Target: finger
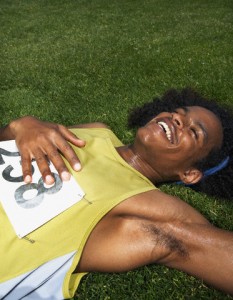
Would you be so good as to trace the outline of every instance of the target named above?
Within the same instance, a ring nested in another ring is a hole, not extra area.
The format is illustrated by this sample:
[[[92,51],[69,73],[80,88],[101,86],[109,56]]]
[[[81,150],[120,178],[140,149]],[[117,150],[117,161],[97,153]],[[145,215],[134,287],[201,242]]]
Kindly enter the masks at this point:
[[[68,142],[62,138],[57,138],[56,143],[56,145],[59,150],[63,155],[75,171],[80,171],[81,169],[81,164],[79,159],[77,156],[77,155],[74,150]],[[49,155],[50,160],[53,160],[56,164],[56,158],[57,160],[59,155],[60,157],[60,155],[57,150],[53,150],[52,152],[54,157],[52,157],[51,152]]]
[[[79,147],[84,147],[86,143],[84,140],[78,138],[74,133],[69,130],[64,126],[63,125],[59,125],[59,129],[61,133],[66,140]]]
[[[49,162],[45,154],[41,151],[37,151],[37,152],[34,156],[34,158],[37,164],[41,174],[44,182],[49,185],[53,184],[54,182],[54,178],[52,175],[52,173],[49,166]]]
[[[31,159],[30,155],[21,155],[21,165],[22,169],[23,177],[25,183],[31,183],[32,181],[32,170]]]
[[[70,179],[71,175],[67,168],[65,163],[61,156],[61,155],[56,148],[53,148],[49,153],[48,157],[50,161],[51,161],[58,172],[60,177],[63,181],[68,181]]]

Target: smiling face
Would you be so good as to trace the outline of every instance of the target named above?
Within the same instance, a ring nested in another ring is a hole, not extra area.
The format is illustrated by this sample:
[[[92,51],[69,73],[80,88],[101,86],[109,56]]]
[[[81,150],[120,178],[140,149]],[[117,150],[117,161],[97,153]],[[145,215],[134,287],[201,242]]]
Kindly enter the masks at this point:
[[[153,168],[160,176],[162,180],[175,180],[194,166],[196,162],[206,157],[211,150],[221,147],[223,137],[222,126],[218,118],[210,111],[202,107],[196,106],[192,106],[190,107],[178,108],[175,112],[165,112],[161,113],[143,127],[139,128],[133,147],[137,154]]]

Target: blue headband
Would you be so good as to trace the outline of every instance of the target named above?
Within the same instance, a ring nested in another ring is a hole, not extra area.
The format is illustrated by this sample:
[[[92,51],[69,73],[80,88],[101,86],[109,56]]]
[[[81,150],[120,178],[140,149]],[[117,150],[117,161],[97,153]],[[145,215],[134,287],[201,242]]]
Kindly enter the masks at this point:
[[[203,175],[205,175],[202,177],[210,176],[208,175],[212,175],[226,167],[230,159],[230,158],[228,155],[225,159],[216,166],[205,171],[204,171]]]
[[[203,172],[203,175],[202,179],[203,179],[208,176],[212,175],[226,167],[230,159],[230,158],[228,155],[225,159],[216,166],[209,169]],[[190,186],[194,184],[185,184],[181,181],[177,181],[179,182],[176,182],[176,184],[183,184],[187,186]]]

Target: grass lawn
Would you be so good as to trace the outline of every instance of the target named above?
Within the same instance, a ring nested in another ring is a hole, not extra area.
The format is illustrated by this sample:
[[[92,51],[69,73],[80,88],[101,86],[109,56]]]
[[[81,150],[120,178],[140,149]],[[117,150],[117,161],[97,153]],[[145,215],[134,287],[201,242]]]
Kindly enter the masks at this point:
[[[167,89],[173,87],[178,88],[192,86],[207,96],[219,99],[219,102],[233,105],[233,4],[232,0],[117,0],[40,0],[0,0],[0,101],[1,125],[7,124],[10,120],[28,114],[36,116],[42,119],[62,123],[66,125],[94,121],[102,121],[108,123],[121,139],[126,143],[132,139],[132,133],[126,127],[126,120],[129,109],[163,93]],[[147,266],[125,274],[90,274],[82,280],[74,299],[128,300],[195,299],[231,299],[233,298],[206,286],[201,281],[180,272],[159,266]],[[164,186],[164,190],[177,195],[198,209],[213,223],[227,229],[233,230],[233,204],[193,193],[189,189]]]

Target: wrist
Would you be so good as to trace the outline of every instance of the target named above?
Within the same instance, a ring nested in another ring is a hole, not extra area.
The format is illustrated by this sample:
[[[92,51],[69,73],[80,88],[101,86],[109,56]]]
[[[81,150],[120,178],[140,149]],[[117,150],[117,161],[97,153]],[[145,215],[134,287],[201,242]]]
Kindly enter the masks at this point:
[[[1,128],[0,131],[0,140],[4,141],[5,140],[11,140],[16,138],[17,134],[20,130],[20,128],[24,122],[28,120],[26,119],[31,117],[23,117],[12,121],[7,125],[6,126]]]
[[[17,119],[12,121],[7,125],[5,134],[7,138],[8,139],[15,139],[16,135],[16,131],[18,126],[18,123],[20,119]]]
[[[11,129],[10,122],[9,124],[1,128],[0,129],[0,141],[4,141],[14,139],[14,137]]]

